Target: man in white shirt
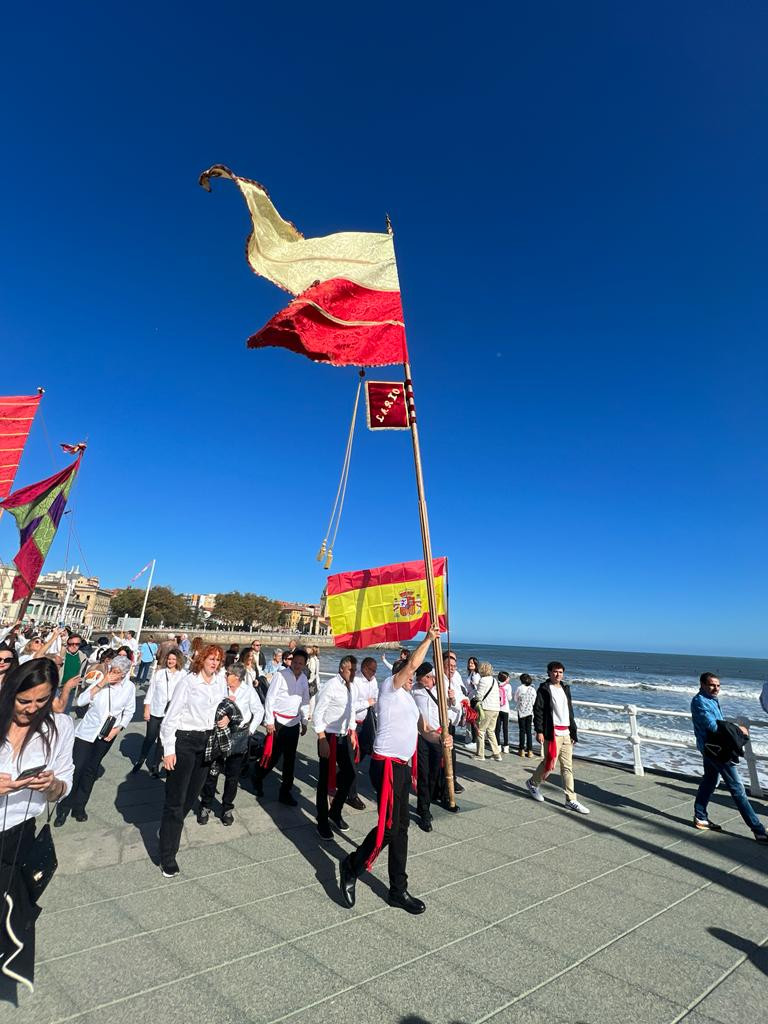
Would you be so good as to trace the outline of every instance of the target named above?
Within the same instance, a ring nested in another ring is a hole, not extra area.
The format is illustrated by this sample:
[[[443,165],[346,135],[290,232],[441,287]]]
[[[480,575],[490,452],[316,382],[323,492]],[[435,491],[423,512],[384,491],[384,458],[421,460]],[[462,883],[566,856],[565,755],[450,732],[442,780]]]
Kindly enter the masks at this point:
[[[570,688],[563,680],[565,669],[560,661],[552,661],[547,666],[547,678],[538,688],[533,710],[534,726],[541,748],[542,760],[533,774],[526,782],[526,788],[530,796],[540,803],[545,799],[539,787],[558,763],[565,797],[565,808],[581,814],[589,814],[589,810],[575,797],[572,761],[572,749],[577,740],[577,730],[573,710]]]
[[[419,817],[419,827],[426,832],[432,831],[431,802],[445,803],[445,784],[442,765],[443,752],[440,742],[441,731],[438,700],[434,690],[436,681],[433,665],[425,661],[416,671],[416,681],[412,694],[421,715],[423,726],[418,736],[416,769],[417,783],[417,813]],[[454,706],[448,708],[449,726],[456,722],[461,712]]]
[[[378,698],[378,683],[376,678],[377,662],[373,657],[366,657],[361,664],[359,673],[355,676],[351,688],[358,742],[358,767],[360,767],[364,758],[372,753],[375,734],[375,705]],[[357,788],[357,771],[356,769],[346,803],[357,810],[364,810],[366,806],[364,802],[359,796]]]
[[[263,780],[282,756],[282,778],[279,795],[280,802],[292,806],[298,805],[291,792],[294,780],[295,759],[299,736],[306,734],[310,696],[305,671],[308,655],[304,648],[297,648],[290,659],[290,665],[273,672],[266,696],[264,720],[267,734],[264,757],[257,767],[253,779],[257,798],[263,797]]]
[[[340,660],[338,674],[328,681],[317,696],[313,717],[313,726],[317,734],[319,766],[316,800],[318,833],[323,840],[332,840],[331,821],[340,832],[349,831],[349,826],[343,818],[341,812],[355,774],[354,761],[354,749],[358,743],[355,727],[353,696],[351,686],[355,673],[357,661],[353,655],[347,655]],[[329,809],[327,796],[336,789]]]
[[[450,721],[449,730],[451,736],[455,737],[456,725],[460,722],[463,715],[462,701],[468,698],[463,681],[457,667],[457,658],[454,651],[446,651],[443,655],[445,686],[446,684],[446,695]],[[458,794],[464,792],[464,787],[458,781],[456,770],[456,755],[455,748],[452,748],[452,760],[454,784],[454,792]]]

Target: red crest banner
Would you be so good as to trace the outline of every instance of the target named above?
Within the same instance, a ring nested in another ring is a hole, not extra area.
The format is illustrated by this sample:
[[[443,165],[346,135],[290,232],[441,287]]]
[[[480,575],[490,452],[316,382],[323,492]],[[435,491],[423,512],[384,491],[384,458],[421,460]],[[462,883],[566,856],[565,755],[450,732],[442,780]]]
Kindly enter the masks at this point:
[[[401,382],[384,382],[365,380],[367,415],[367,424],[370,430],[387,429],[409,429],[408,415],[405,400],[405,385]]]

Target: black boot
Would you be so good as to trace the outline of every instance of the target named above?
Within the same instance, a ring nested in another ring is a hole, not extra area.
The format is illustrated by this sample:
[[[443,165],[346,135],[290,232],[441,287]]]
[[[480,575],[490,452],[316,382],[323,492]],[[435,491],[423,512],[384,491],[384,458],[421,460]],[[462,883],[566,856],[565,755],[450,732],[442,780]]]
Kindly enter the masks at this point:
[[[339,881],[342,898],[346,906],[350,908],[354,907],[356,898],[355,889],[357,879],[351,864],[351,856],[349,856],[340,863],[340,881]]]
[[[407,890],[400,892],[389,892],[389,904],[394,907],[398,907],[407,911],[408,913],[416,915],[423,913],[426,909],[424,902],[410,895]]]

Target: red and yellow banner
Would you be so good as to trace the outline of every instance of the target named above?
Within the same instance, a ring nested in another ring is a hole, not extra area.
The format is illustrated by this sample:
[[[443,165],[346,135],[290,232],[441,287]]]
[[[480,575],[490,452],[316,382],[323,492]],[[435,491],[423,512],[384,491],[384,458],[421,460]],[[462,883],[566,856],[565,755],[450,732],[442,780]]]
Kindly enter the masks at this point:
[[[376,568],[330,575],[327,580],[327,605],[336,647],[362,649],[378,643],[407,641],[430,627],[424,560],[419,560]],[[438,615],[441,630],[446,631],[445,571],[446,558],[433,558]]]

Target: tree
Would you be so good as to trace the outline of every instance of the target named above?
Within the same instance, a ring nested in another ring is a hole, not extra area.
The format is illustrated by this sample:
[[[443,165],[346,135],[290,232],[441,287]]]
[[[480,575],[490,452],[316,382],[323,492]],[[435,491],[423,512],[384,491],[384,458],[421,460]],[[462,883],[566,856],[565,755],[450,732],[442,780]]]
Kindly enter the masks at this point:
[[[144,623],[145,626],[157,626],[162,622],[165,626],[174,627],[181,626],[190,618],[190,611],[183,597],[174,593],[171,588],[164,586],[155,586],[150,589]],[[117,592],[111,599],[110,606],[112,613],[118,616],[126,615],[136,618],[140,617],[145,591],[135,588],[128,588]]]
[[[219,623],[231,626],[241,626],[249,630],[253,625],[260,626],[270,626],[278,623],[281,609],[279,603],[264,596],[251,593],[243,594],[236,591],[217,594],[212,618]]]

